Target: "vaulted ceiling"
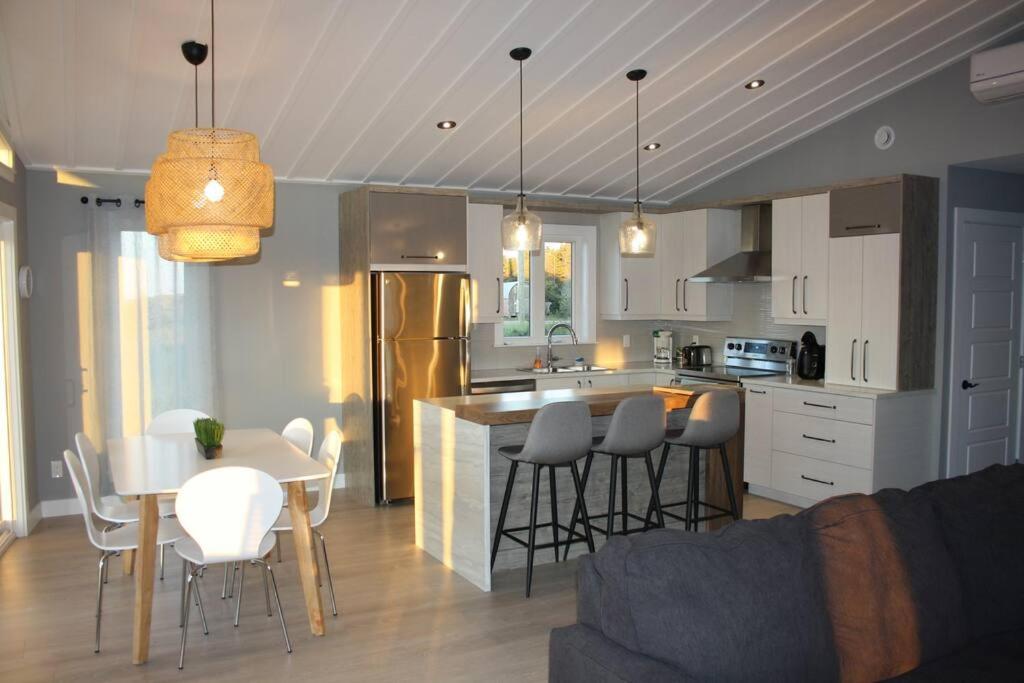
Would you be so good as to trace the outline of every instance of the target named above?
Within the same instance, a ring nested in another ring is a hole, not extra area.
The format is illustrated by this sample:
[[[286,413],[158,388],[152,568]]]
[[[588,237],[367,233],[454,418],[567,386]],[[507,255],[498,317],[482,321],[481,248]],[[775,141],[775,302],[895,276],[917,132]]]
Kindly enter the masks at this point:
[[[451,187],[510,192],[518,191],[517,69],[507,52],[518,45],[535,50],[525,65],[525,159],[527,191],[556,197],[620,199],[632,196],[634,89],[624,72],[644,67],[650,74],[641,84],[641,142],[661,142],[658,151],[641,153],[642,194],[649,202],[673,201],[1024,26],[1023,0],[221,0],[217,3],[216,124],[256,132],[266,160],[280,179]],[[170,130],[193,125],[193,71],[179,53],[183,41],[209,42],[210,24],[207,0],[1,0],[0,11],[0,111],[20,155],[29,167],[147,172]],[[200,125],[210,124],[209,59],[199,72]],[[746,90],[743,85],[756,77],[768,82],[761,90]],[[447,118],[459,122],[454,130],[441,131],[434,124]]]

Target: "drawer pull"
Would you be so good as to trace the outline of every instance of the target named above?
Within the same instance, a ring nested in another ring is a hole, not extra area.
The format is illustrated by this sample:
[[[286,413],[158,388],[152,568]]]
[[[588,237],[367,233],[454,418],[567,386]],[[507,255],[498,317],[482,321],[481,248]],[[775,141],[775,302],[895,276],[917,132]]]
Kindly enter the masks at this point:
[[[828,443],[834,444],[836,443],[835,439],[830,439],[812,436],[806,434],[802,434],[802,437],[805,439],[818,441]]]
[[[758,390],[750,388],[747,390],[751,393],[765,395],[763,394],[767,394],[767,390]]]
[[[805,406],[820,408],[836,410],[836,405],[830,405],[815,403],[814,402],[802,401]]]
[[[801,479],[830,486],[834,486],[834,482],[822,480],[810,477],[804,475],[800,475]]]

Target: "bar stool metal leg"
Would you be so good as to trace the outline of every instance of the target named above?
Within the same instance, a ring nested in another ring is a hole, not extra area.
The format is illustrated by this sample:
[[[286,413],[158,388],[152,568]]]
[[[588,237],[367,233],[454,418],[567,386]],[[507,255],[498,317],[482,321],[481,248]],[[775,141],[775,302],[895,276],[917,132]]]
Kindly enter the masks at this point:
[[[621,480],[620,484],[621,488],[621,510],[622,532],[625,535],[628,531],[628,493],[627,482],[628,458],[620,456]]]
[[[654,487],[660,494],[660,487],[666,466],[671,445],[666,442],[663,447],[661,456],[657,470]],[[651,518],[654,513],[653,507],[655,502],[652,497],[645,519],[645,526],[649,526],[651,522]],[[664,528],[664,522],[662,518],[661,527]],[[660,505],[660,497],[659,499],[659,507]]]
[[[500,540],[502,536],[508,508],[518,466],[518,461],[512,460],[510,463],[510,469],[497,526],[491,551],[491,569],[493,569],[498,551]]]
[[[725,482],[730,505],[730,511],[734,520],[739,520],[738,510],[730,467],[724,443],[719,448]]]
[[[581,490],[577,494],[577,498],[572,515],[569,527],[568,537],[570,541],[574,538],[576,525],[581,511],[580,502],[584,499],[584,495],[586,488],[593,459],[593,452],[587,454],[580,486]],[[569,544],[566,544],[565,552],[562,559],[567,559],[569,551]],[[577,477],[579,476],[575,462],[573,462],[572,467],[575,472]],[[588,518],[587,531],[589,534],[591,531]]]
[[[572,461],[570,466],[577,497],[577,506],[582,516],[585,535],[589,552],[591,553],[595,552],[595,548],[584,496],[584,487],[581,482],[576,462]],[[566,548],[566,559],[568,554],[569,546],[567,543]],[[570,529],[569,538],[571,541],[573,532]]]
[[[527,556],[526,598],[530,597],[532,578],[536,533],[536,526],[537,514],[539,499],[540,465],[534,463],[529,527],[528,538]]]
[[[697,507],[696,502],[698,498],[699,485],[698,481],[699,473],[699,450],[696,446],[690,448],[688,471],[688,486],[685,530],[696,530]]]
[[[608,511],[606,529],[606,538],[610,538],[613,533],[615,509],[616,485],[616,481],[618,461],[619,457],[612,454],[609,481],[609,494]]]
[[[655,474],[652,459],[650,453],[646,453],[645,462],[651,489],[651,503],[657,515],[658,527],[663,529],[665,526],[661,505],[658,488],[659,483]],[[647,522],[645,520],[645,527],[649,524],[650,512],[648,512]]]
[[[558,527],[557,499],[556,486],[556,473],[554,467],[548,467],[549,473],[549,481],[550,495],[552,540],[555,559],[556,563],[559,562]]]

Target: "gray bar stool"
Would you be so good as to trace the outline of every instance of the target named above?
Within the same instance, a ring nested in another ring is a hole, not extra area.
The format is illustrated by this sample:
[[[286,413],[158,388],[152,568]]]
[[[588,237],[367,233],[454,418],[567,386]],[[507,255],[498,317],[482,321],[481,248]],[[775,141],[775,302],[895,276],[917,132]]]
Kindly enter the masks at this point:
[[[606,518],[606,528],[592,527],[609,537],[615,533],[626,534],[646,531],[651,525],[648,519],[629,512],[628,499],[627,462],[634,458],[644,458],[651,490],[651,497],[648,512],[657,514],[658,527],[664,526],[651,452],[663,443],[666,429],[666,413],[664,399],[654,394],[628,398],[620,403],[614,412],[606,435],[600,439],[596,439],[584,467],[582,486],[585,491],[594,454],[611,455],[608,513],[603,515],[593,515],[591,519]],[[617,474],[621,469],[621,509],[619,513],[622,525],[622,531],[614,531]],[[644,523],[643,527],[630,529],[627,522],[630,518]],[[569,530],[573,535],[578,516],[578,510],[574,510]],[[567,558],[569,548],[567,544],[565,552]]]
[[[698,522],[730,516],[739,520],[733,481],[724,444],[737,434],[740,426],[740,409],[738,392],[731,390],[715,390],[701,395],[694,404],[684,430],[671,430],[666,432],[664,446],[656,478],[655,487],[660,488],[671,446],[689,447],[687,500],[661,505],[662,514],[684,522],[687,530],[696,529]],[[730,505],[729,510],[699,500],[699,459],[701,450],[719,449]],[[684,517],[667,511],[668,508],[685,506]],[[716,511],[713,515],[700,516],[700,506]],[[649,520],[655,511],[652,503],[645,519]]]
[[[568,531],[567,544],[574,536],[586,541],[591,553],[595,550],[576,461],[589,453],[592,442],[591,414],[588,405],[580,400],[548,404],[541,408],[534,416],[524,445],[499,447],[498,453],[509,460],[511,465],[491,551],[491,569],[495,563],[501,538],[505,536],[527,548],[526,598],[530,597],[535,549],[554,548],[556,563],[559,555],[558,529]],[[533,464],[533,475],[529,526],[506,529],[504,525],[519,463]],[[568,467],[571,472],[576,494],[576,508],[581,511],[585,533],[581,536],[573,530],[558,524],[555,468]],[[546,466],[549,471],[549,480],[551,504],[551,523],[536,524],[541,472]],[[537,527],[550,527],[552,531],[552,543],[536,545]],[[512,534],[528,530],[528,540],[524,541]]]

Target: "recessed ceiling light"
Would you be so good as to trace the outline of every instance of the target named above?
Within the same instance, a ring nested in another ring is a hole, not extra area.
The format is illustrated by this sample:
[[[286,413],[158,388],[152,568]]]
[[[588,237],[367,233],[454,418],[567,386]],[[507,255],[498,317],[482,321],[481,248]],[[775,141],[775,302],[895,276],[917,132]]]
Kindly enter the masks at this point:
[[[657,142],[653,142],[644,146],[643,150],[650,151],[658,150],[661,146],[661,144]]]
[[[746,84],[745,87],[746,89],[751,90],[759,89],[765,85],[765,81],[762,79],[754,79]]]
[[[452,120],[446,120],[438,122],[436,125],[439,129],[446,130],[452,129],[456,127],[457,123]]]

